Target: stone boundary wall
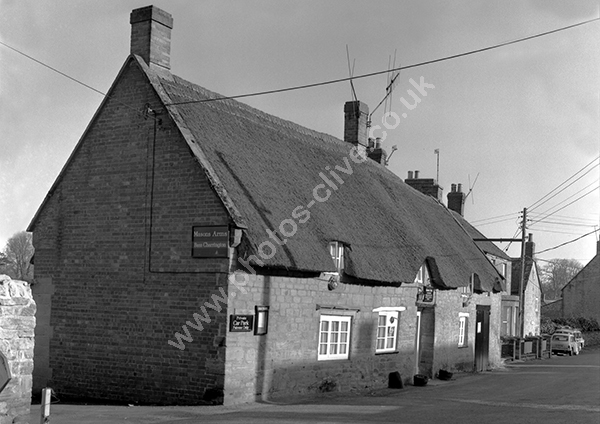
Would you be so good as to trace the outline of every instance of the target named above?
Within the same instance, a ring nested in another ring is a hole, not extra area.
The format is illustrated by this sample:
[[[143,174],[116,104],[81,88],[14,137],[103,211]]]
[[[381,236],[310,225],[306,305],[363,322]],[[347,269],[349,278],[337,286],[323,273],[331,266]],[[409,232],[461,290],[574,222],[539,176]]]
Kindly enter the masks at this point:
[[[0,275],[0,350],[7,359],[11,377],[10,381],[0,393],[0,424],[11,424],[15,422],[22,422],[22,419],[30,413],[32,381],[35,317],[36,307],[28,282],[13,280],[8,275]]]

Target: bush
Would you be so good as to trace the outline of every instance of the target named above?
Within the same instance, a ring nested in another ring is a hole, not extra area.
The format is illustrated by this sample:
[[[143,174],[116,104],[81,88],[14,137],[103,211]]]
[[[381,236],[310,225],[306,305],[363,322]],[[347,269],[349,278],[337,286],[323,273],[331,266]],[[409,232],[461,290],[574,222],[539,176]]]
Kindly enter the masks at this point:
[[[573,317],[568,318],[542,318],[541,323],[541,332],[547,334],[551,334],[555,332],[557,328],[567,326],[579,329],[584,332],[596,331],[600,331],[600,326],[598,322],[595,318]]]

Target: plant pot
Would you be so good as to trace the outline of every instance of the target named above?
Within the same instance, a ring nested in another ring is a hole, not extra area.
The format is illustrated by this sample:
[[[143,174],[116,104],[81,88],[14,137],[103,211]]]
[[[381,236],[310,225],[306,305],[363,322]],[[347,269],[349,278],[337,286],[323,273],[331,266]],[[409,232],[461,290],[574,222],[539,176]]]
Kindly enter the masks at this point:
[[[427,385],[428,381],[428,377],[425,375],[418,374],[413,376],[413,382],[414,386],[423,386]]]
[[[441,369],[438,373],[438,378],[441,380],[449,380],[452,378],[453,374],[454,373]]]

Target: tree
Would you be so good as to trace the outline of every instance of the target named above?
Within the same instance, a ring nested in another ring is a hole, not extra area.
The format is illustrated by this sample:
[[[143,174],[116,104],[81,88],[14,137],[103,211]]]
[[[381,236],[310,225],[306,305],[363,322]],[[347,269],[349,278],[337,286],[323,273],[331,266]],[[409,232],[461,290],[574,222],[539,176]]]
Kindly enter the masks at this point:
[[[541,268],[541,276],[544,295],[549,299],[557,299],[561,297],[561,289],[584,267],[579,261],[572,259],[552,259],[543,266]]]
[[[33,281],[33,266],[30,262],[34,252],[31,233],[27,233],[26,231],[21,231],[21,232],[14,234],[8,241],[3,253],[7,265],[5,267],[6,272],[11,278],[31,282]]]

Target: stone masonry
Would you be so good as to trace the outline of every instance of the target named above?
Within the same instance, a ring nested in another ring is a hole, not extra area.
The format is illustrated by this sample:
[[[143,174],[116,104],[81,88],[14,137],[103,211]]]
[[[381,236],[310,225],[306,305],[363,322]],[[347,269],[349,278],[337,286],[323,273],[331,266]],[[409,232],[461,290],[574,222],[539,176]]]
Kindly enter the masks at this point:
[[[0,424],[11,424],[15,422],[21,422],[20,419],[30,413],[32,381],[35,318],[36,306],[31,294],[31,290],[27,282],[13,280],[6,275],[0,275],[0,350],[7,359],[11,377],[6,387],[0,393]]]

